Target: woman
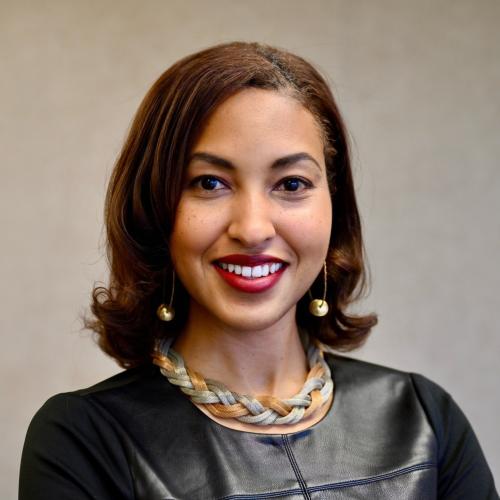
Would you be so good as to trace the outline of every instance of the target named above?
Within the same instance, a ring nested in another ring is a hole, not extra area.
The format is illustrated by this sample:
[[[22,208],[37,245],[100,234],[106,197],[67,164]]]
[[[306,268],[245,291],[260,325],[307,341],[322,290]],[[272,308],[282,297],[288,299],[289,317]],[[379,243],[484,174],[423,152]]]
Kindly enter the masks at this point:
[[[309,64],[297,56],[260,44],[232,43],[211,48],[178,61],[157,80],[141,104],[114,171],[105,204],[110,266],[110,287],[94,289],[91,326],[99,335],[99,345],[127,370],[91,388],[51,398],[36,415],[28,431],[21,467],[20,498],[158,498],[192,499],[233,498],[377,498],[384,499],[497,498],[492,477],[473,432],[465,418],[448,394],[425,378],[327,353],[324,346],[346,351],[362,344],[377,320],[374,315],[354,316],[347,309],[363,290],[364,268],[360,222],[354,194],[345,127],[327,84]]]

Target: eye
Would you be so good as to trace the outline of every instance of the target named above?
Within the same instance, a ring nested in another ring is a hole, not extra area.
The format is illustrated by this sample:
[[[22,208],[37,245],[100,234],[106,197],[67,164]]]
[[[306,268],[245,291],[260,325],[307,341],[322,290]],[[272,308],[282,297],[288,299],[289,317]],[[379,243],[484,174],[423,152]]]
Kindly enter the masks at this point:
[[[203,175],[198,177],[197,177],[190,182],[190,186],[198,187],[205,191],[216,191],[224,188],[225,187],[222,181],[217,178],[217,177],[209,175]]]
[[[300,192],[313,187],[311,182],[299,177],[289,177],[280,181],[277,191],[294,192]]]

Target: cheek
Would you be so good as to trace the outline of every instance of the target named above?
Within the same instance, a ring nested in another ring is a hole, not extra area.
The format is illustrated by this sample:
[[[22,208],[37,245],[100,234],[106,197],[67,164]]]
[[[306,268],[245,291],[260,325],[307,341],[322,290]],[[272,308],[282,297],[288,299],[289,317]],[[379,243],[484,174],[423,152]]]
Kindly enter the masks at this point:
[[[202,255],[214,239],[217,231],[216,226],[216,218],[210,216],[211,211],[207,210],[203,211],[197,210],[192,207],[188,206],[179,205],[172,234],[170,248],[175,262],[182,262],[186,257],[196,255]]]
[[[329,246],[331,227],[330,217],[319,217],[315,218],[307,217],[298,217],[293,219],[293,223],[288,223],[286,227],[282,226],[286,234],[285,239],[297,255],[299,261],[321,262],[325,259]]]
[[[330,197],[324,197],[306,210],[295,213],[293,218],[287,219],[287,232],[293,240],[295,247],[302,253],[305,258],[309,256],[313,259],[321,259],[325,256],[329,246],[332,224],[332,211]]]

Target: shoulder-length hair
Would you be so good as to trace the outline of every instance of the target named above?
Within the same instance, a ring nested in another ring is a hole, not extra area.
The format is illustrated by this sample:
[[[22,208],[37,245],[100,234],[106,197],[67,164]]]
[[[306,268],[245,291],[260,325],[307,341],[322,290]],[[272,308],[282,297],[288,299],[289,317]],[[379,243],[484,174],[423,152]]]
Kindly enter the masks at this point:
[[[189,297],[179,281],[175,283],[175,319],[169,323],[160,322],[155,313],[158,306],[165,298],[165,285],[171,287],[172,265],[169,253],[169,241],[182,188],[183,175],[191,149],[211,113],[228,97],[248,87],[284,92],[296,99],[315,116],[322,130],[325,144],[324,152],[333,210],[333,223],[327,259],[329,314],[322,318],[312,317],[308,311],[309,298],[307,294],[298,302],[296,319],[299,326],[328,346],[340,350],[350,350],[362,344],[377,320],[374,314],[363,316],[350,314],[346,309],[364,292],[366,280],[360,220],[355,197],[347,136],[343,120],[328,85],[316,69],[300,57],[280,49],[257,43],[234,42],[215,46],[184,58],[165,71],[153,85],[139,107],[110,179],[105,204],[105,219],[110,276],[108,287],[96,286],[93,291],[91,309],[93,317],[85,319],[85,326],[97,332],[99,346],[123,367],[129,368],[148,362],[156,338],[178,334],[187,320]],[[311,287],[314,297],[321,297],[323,292],[323,271]]]

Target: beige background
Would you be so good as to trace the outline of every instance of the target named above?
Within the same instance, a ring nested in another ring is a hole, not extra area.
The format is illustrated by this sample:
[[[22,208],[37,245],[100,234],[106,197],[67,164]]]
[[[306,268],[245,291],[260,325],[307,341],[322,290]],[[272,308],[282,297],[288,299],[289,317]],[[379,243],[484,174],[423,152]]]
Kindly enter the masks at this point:
[[[25,431],[34,412],[52,394],[89,385],[118,371],[118,367],[96,349],[89,335],[80,331],[79,315],[85,310],[93,281],[106,277],[102,248],[102,210],[106,181],[133,113],[150,84],[168,66],[182,56],[211,44],[236,39],[263,41],[283,46],[312,60],[329,76],[354,138],[356,178],[373,278],[373,291],[363,308],[379,312],[380,322],[366,348],[355,356],[403,369],[421,372],[444,386],[461,405],[474,426],[493,471],[500,471],[499,321],[500,255],[500,3],[494,0],[358,1],[93,1],[1,1],[0,5],[1,115],[1,305],[2,357],[0,367],[2,394],[1,498],[16,497],[18,467]]]

